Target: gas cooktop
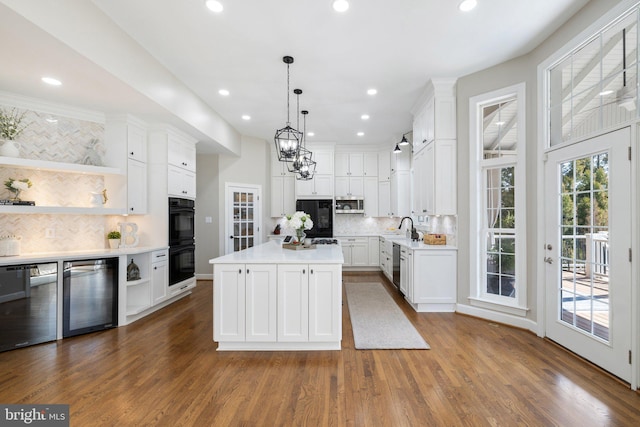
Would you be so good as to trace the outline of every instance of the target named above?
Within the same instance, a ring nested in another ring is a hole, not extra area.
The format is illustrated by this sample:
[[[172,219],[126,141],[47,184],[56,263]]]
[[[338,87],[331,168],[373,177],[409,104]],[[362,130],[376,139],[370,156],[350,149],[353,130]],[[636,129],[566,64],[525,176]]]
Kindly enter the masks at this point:
[[[321,244],[319,245],[332,244],[338,244],[338,243],[337,239],[327,238],[315,238],[314,240],[313,238],[312,244],[317,244],[315,245]]]

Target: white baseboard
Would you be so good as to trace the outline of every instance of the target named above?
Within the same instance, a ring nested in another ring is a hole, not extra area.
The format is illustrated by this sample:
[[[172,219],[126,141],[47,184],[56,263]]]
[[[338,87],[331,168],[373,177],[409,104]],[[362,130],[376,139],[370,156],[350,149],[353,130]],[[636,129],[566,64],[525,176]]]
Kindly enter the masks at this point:
[[[196,280],[213,280],[213,274],[195,274]]]
[[[462,304],[457,304],[456,312],[496,322],[515,327],[528,330],[538,335],[538,327],[537,322],[524,318],[481,308]]]

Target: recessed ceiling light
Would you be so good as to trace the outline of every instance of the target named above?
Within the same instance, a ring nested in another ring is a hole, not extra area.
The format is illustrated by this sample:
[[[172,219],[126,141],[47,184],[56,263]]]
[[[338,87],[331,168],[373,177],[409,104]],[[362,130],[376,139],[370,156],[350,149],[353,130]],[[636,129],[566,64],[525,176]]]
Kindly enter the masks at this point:
[[[377,90],[373,88],[369,89],[367,91],[368,96],[369,95],[375,95],[377,94]]]
[[[613,90],[606,90],[601,92],[600,91],[599,96],[605,96],[613,93]]]
[[[364,136],[364,132],[359,132],[358,131],[357,136],[360,136],[358,137]]]
[[[218,13],[222,12],[224,8],[222,3],[220,1],[214,0],[206,0],[205,3],[207,8],[213,12]]]
[[[332,5],[334,10],[338,12],[344,12],[348,10],[349,8],[349,4],[347,0],[335,0]]]
[[[309,132],[308,131],[307,136],[311,136],[311,137],[315,136],[315,133],[313,132]]]
[[[460,2],[458,6],[459,10],[465,12],[470,11],[476,7],[477,5],[477,0],[462,0],[464,1]]]
[[[497,126],[502,126],[506,123],[503,121],[499,121],[495,123]]]
[[[231,93],[227,90],[225,89],[221,89],[217,92],[221,95],[223,96],[227,96]]]
[[[367,114],[363,114],[361,117],[362,120],[367,120],[371,117]]]
[[[251,117],[250,116],[245,114],[246,115],[242,115],[242,119],[244,120],[248,120],[247,121],[251,119]]]
[[[50,77],[42,77],[42,81],[47,84],[55,86],[59,86],[62,84],[60,80]]]
[[[56,123],[59,121],[56,119],[51,117],[44,119],[49,123]]]

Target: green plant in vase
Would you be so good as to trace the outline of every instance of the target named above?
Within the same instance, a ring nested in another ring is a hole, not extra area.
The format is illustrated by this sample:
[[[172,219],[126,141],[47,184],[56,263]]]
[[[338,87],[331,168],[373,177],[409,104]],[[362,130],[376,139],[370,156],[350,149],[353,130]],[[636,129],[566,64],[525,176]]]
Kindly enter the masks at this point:
[[[4,140],[0,148],[0,156],[15,157],[19,157],[19,147],[15,140],[25,129],[28,125],[23,122],[27,111],[20,112],[15,108],[8,110],[2,108],[0,111],[0,140]]]
[[[113,249],[117,249],[119,246],[121,237],[121,233],[118,231],[113,230],[115,231],[110,231],[107,235],[107,240],[108,238],[110,248]]]
[[[14,193],[10,200],[17,201],[21,201],[20,196],[21,192],[28,189],[32,187],[32,182],[28,178],[17,180],[13,178],[10,178],[3,183],[9,192]]]

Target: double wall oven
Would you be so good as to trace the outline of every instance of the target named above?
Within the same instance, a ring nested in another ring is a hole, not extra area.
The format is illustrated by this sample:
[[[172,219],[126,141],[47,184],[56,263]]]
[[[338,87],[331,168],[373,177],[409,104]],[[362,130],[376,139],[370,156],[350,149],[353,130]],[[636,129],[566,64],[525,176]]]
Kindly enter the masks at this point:
[[[195,203],[193,200],[180,198],[169,198],[169,284],[170,288],[194,277],[195,273],[195,240],[194,231]]]

